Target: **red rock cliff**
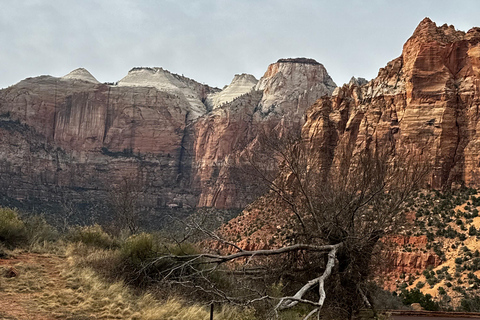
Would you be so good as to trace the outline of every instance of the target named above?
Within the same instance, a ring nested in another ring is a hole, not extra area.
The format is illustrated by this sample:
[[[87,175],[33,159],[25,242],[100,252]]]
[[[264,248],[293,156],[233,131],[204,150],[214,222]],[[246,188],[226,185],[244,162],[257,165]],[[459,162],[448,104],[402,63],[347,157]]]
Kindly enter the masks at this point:
[[[339,146],[349,146],[351,150],[361,148],[371,141],[384,142],[388,141],[398,146],[420,150],[430,158],[434,167],[430,183],[435,187],[442,187],[464,182],[469,185],[478,185],[480,171],[478,163],[480,144],[479,120],[480,90],[480,28],[474,28],[465,33],[447,25],[438,27],[426,17],[419,25],[403,47],[402,55],[388,63],[385,68],[380,69],[378,76],[367,84],[360,86],[354,81],[337,90],[331,99],[318,100],[307,112],[307,121],[303,129],[304,136],[315,144],[328,145],[333,153]]]

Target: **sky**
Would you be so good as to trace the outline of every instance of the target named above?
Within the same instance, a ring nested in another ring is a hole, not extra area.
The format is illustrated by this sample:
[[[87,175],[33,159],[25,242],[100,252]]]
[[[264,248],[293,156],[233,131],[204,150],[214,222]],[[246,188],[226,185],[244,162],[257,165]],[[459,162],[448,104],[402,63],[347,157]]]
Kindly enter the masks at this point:
[[[222,88],[232,80],[235,74],[248,73],[260,78],[270,64],[281,58],[298,57],[312,58],[323,64],[337,85],[341,85],[354,76],[372,79],[387,62],[399,56],[403,45],[423,18],[428,16],[439,25],[446,23],[464,31],[480,24],[480,0],[404,0],[400,1],[374,0],[182,0],[0,0],[0,89],[14,84],[25,78],[42,75],[62,76],[79,67],[87,68],[100,82],[114,82],[120,80],[134,67],[162,67],[174,73],[182,74],[199,82]]]

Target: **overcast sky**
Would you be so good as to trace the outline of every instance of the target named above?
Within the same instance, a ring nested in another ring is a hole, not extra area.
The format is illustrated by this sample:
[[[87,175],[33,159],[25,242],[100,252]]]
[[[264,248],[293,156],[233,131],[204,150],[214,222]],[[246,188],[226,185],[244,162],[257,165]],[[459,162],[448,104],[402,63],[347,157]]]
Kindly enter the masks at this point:
[[[338,85],[348,81],[352,75],[372,79],[387,62],[399,56],[403,45],[420,21],[427,16],[440,25],[447,23],[465,31],[474,26],[480,26],[480,1],[406,0],[399,1],[375,0],[328,1],[318,0],[0,0],[0,88],[6,87],[28,77],[46,74],[62,76],[79,67],[87,68],[101,83],[119,81],[134,66],[157,66],[213,86],[223,87],[238,73],[250,73],[260,78],[270,63],[286,57],[309,57],[321,62]]]

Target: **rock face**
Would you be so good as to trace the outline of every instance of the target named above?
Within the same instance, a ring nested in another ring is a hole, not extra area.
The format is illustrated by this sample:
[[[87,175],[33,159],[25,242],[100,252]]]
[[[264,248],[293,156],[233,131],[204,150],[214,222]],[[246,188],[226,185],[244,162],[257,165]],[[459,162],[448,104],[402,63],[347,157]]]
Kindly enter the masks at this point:
[[[474,28],[465,33],[447,25],[438,27],[427,17],[419,25],[403,47],[402,55],[388,63],[385,68],[380,69],[377,78],[363,85],[354,81],[336,91],[332,98],[320,100],[307,111],[307,120],[303,130],[304,137],[311,140],[314,145],[329,146],[332,155],[337,148],[347,147],[353,151],[370,143],[389,143],[400,148],[419,150],[431,160],[434,169],[429,183],[436,188],[447,187],[454,183],[464,183],[478,186],[480,171],[478,162],[480,149],[479,113],[480,97],[480,28]],[[333,158],[327,161],[334,162]]]
[[[293,128],[295,123],[303,123],[305,109],[321,97],[330,95],[335,88],[335,84],[328,74],[324,66],[312,59],[298,58],[300,59],[281,59],[277,62],[270,65],[265,74],[260,80],[254,90],[237,98],[231,102],[215,109],[195,123],[195,134],[194,155],[196,166],[194,170],[195,183],[200,191],[199,206],[226,208],[236,207],[241,208],[259,196],[255,191],[239,189],[239,184],[233,174],[237,155],[247,148],[255,148],[255,140],[260,130],[265,127],[272,128],[280,125],[284,131]]]
[[[260,90],[264,92],[259,108],[258,114],[264,117],[281,116],[287,113],[292,113],[303,114],[306,108],[310,106],[320,97],[331,93],[337,86],[330,77],[324,66],[312,59],[298,58],[296,59],[281,59],[269,66],[267,71],[257,84],[255,89]]]
[[[290,121],[302,121],[303,117],[304,100],[313,101],[334,90],[330,87],[324,88],[315,83],[309,84],[308,90],[300,97],[282,98],[281,107],[275,116],[266,117],[259,112],[259,104],[267,94],[265,90],[252,90],[258,81],[249,75],[236,76],[232,84],[221,91],[159,68],[135,68],[116,84],[100,84],[86,69],[78,69],[61,78],[46,76],[27,79],[0,92],[0,200],[4,204],[17,206],[22,203],[29,203],[31,208],[47,203],[63,204],[69,200],[88,208],[87,203],[106,203],[112,188],[126,178],[140,180],[146,190],[142,204],[146,210],[160,211],[173,208],[192,208],[198,206],[212,206],[222,208],[238,208],[257,195],[246,192],[248,196],[239,201],[239,191],[229,166],[238,146],[247,147],[255,138],[258,127],[268,120],[273,125],[278,124],[284,114],[290,114],[289,106],[295,115]],[[304,66],[301,62],[289,62],[290,69],[282,66],[285,92],[295,92],[296,88],[285,87],[294,83],[290,79],[309,78],[308,72],[327,74],[323,66],[317,63]],[[206,97],[215,97],[221,105],[209,106]],[[272,92],[274,84],[270,84],[264,87]],[[296,70],[303,70],[299,76]]]
[[[137,87],[154,87],[160,91],[169,93],[186,98],[190,104],[188,119],[193,120],[206,113],[207,111],[204,101],[210,93],[213,93],[219,91],[218,89],[197,83],[197,82],[182,76],[171,73],[161,68],[133,68],[125,77],[118,82],[118,86]]]

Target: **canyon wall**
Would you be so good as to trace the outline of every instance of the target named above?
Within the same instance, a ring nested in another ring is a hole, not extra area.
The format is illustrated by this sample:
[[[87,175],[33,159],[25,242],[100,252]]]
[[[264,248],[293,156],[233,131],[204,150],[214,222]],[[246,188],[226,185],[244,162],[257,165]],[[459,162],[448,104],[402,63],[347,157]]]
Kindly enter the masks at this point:
[[[330,150],[327,154],[334,154],[329,163],[334,163],[339,149],[354,152],[370,143],[391,144],[395,148],[418,151],[431,162],[433,168],[429,183],[436,188],[449,187],[453,184],[463,184],[478,186],[479,170],[480,133],[478,129],[480,117],[479,109],[480,101],[480,28],[474,28],[466,32],[458,31],[452,26],[445,25],[438,27],[429,19],[425,17],[405,44],[401,56],[393,60],[380,70],[377,77],[366,84],[362,85],[354,81],[336,90],[331,98],[319,100],[306,113],[307,120],[303,130],[303,137],[312,142],[312,146],[321,146],[328,145]]]
[[[124,179],[140,181],[145,191],[141,200],[143,210],[156,212],[168,209],[190,209],[200,206],[224,208],[240,208],[257,195],[250,194],[240,197],[240,190],[230,173],[230,165],[233,153],[250,144],[255,138],[257,129],[268,120],[274,126],[282,119],[295,122],[303,121],[304,110],[321,96],[331,94],[335,86],[322,64],[293,59],[272,64],[262,80],[262,89],[257,89],[257,80],[251,75],[237,75],[229,86],[221,90],[204,85],[185,77],[173,74],[161,68],[133,68],[120,82],[100,84],[86,69],[78,69],[63,77],[42,76],[26,79],[0,92],[0,198],[2,205],[25,206],[31,210],[51,210],[50,205],[60,211],[72,203],[78,207],[104,212],[110,195]]]

